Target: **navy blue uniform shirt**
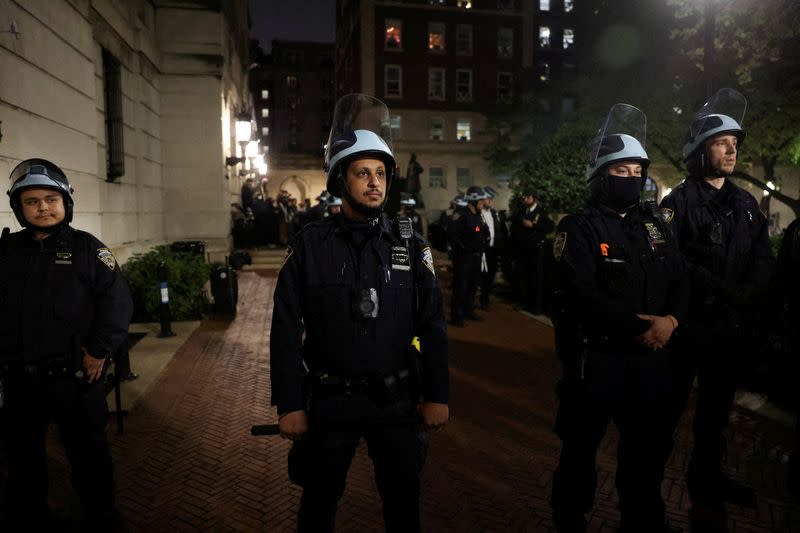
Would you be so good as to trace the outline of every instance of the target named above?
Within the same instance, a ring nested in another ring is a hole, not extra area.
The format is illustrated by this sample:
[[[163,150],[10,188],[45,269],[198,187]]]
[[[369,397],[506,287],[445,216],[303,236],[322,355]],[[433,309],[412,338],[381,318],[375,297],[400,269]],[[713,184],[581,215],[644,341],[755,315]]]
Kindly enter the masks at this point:
[[[20,360],[32,362],[58,357],[75,356],[75,350],[85,346],[90,355],[99,359],[112,355],[126,338],[133,307],[130,294],[113,254],[105,245],[89,233],[74,229],[67,225],[43,240],[36,240],[33,232],[28,229],[9,235],[4,243],[5,252],[0,259],[0,356],[7,361]]]
[[[447,403],[449,394],[449,378],[447,362],[447,333],[440,285],[435,273],[430,247],[419,235],[415,235],[409,251],[392,229],[388,220],[383,216],[376,225],[347,221],[342,214],[306,225],[287,250],[287,256],[279,275],[275,292],[270,344],[272,402],[281,414],[303,408],[303,383],[307,373],[327,373],[341,377],[382,377],[409,366],[407,349],[413,337],[418,335],[421,344],[422,392],[425,401]],[[353,312],[354,290],[375,288],[379,301],[378,318],[359,318]]]

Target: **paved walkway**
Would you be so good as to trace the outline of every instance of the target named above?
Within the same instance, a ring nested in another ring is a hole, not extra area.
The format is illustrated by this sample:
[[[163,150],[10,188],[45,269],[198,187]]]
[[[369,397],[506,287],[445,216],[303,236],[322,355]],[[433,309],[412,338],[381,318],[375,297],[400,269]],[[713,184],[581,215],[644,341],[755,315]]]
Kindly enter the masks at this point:
[[[277,437],[253,437],[248,434],[251,424],[275,422],[275,411],[269,407],[268,344],[274,278],[265,273],[246,272],[241,275],[239,313],[234,321],[206,320],[177,353],[155,385],[132,411],[123,436],[112,435],[120,507],[132,531],[293,531],[300,490],[289,482],[285,469],[289,443]],[[434,434],[422,488],[423,526],[427,532],[552,532],[548,497],[560,443],[551,431],[555,411],[554,388],[560,372],[553,350],[553,337],[551,328],[498,302],[482,323],[469,323],[465,329],[451,329],[452,424]],[[789,428],[738,410],[733,420],[735,449],[729,460],[730,473],[758,488],[758,510],[728,509],[732,532],[800,531],[800,509],[787,504],[783,458],[790,439]],[[365,447],[360,445],[337,517],[337,532],[383,531],[379,501]],[[597,508],[591,519],[591,531],[612,532],[619,523],[613,479],[617,434],[612,426],[598,455],[599,483]],[[686,415],[663,487],[672,524],[688,531],[688,502],[681,477],[691,444]],[[65,476],[62,457],[56,452],[52,460],[56,475]],[[55,490],[54,503],[71,498],[62,481],[62,491]]]

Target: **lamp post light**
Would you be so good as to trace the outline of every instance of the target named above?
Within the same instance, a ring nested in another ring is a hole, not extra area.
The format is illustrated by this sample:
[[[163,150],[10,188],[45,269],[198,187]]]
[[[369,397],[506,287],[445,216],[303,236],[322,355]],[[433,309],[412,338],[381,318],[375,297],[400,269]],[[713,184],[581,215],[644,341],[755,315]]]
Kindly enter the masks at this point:
[[[226,158],[226,166],[232,166],[240,163],[244,163],[246,157],[244,153],[247,144],[251,141],[252,131],[252,123],[248,114],[240,114],[235,122],[235,137],[236,141],[241,147],[242,157],[230,157]]]

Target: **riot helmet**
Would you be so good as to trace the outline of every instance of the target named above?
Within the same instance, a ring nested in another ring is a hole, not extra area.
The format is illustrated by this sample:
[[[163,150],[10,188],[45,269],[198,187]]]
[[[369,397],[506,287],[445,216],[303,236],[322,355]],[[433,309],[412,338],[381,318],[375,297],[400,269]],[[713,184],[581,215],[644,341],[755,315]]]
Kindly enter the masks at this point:
[[[18,221],[23,228],[31,226],[24,217],[20,200],[22,191],[34,188],[42,188],[56,190],[62,195],[65,212],[65,217],[61,224],[68,224],[72,221],[73,215],[74,200],[72,195],[74,191],[63,171],[55,164],[44,159],[34,158],[20,162],[11,172],[10,179],[12,183],[11,187],[7,192],[10,201],[10,205]]]
[[[410,207],[412,207],[416,205],[416,201],[415,200],[410,193],[403,192],[401,195],[400,201],[400,205]]]
[[[646,132],[646,118],[643,112],[634,106],[618,102],[611,107],[603,124],[589,146],[589,159],[586,169],[586,177],[589,184],[592,198],[609,207],[621,212],[638,204],[646,179],[649,159],[645,150]],[[642,168],[640,177],[622,177],[609,174],[609,168],[616,163],[628,162],[640,164]]]
[[[465,200],[470,203],[476,203],[481,200],[486,199],[488,196],[486,192],[483,188],[476,186],[470,186],[467,191],[465,196]]]
[[[491,187],[486,185],[483,189],[488,199],[493,199],[497,196],[497,192]]]
[[[703,177],[719,173],[710,166],[706,142],[716,136],[724,134],[734,135],[737,140],[737,148],[742,146],[745,136],[742,126],[747,104],[746,98],[740,93],[730,88],[722,88],[712,96],[695,115],[689,128],[687,141],[683,148],[683,159],[687,164],[690,176]]]
[[[459,195],[454,198],[453,202],[456,207],[465,207],[469,204],[463,195]]]
[[[349,94],[340,98],[335,107],[332,125],[325,149],[325,162],[324,166],[327,176],[327,191],[336,196],[343,194],[339,188],[343,186],[347,165],[353,159],[371,156],[384,161],[387,179],[386,198],[395,172],[396,162],[392,148],[390,122],[388,109],[382,101],[364,94]]]

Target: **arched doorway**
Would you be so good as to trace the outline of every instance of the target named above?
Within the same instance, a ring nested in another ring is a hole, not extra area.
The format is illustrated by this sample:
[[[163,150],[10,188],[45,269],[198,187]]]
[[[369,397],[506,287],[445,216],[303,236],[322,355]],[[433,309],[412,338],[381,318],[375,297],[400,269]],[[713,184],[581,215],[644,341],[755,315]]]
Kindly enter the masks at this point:
[[[300,202],[305,201],[307,197],[307,186],[299,176],[293,175],[283,180],[280,185],[279,190],[285,190]]]

